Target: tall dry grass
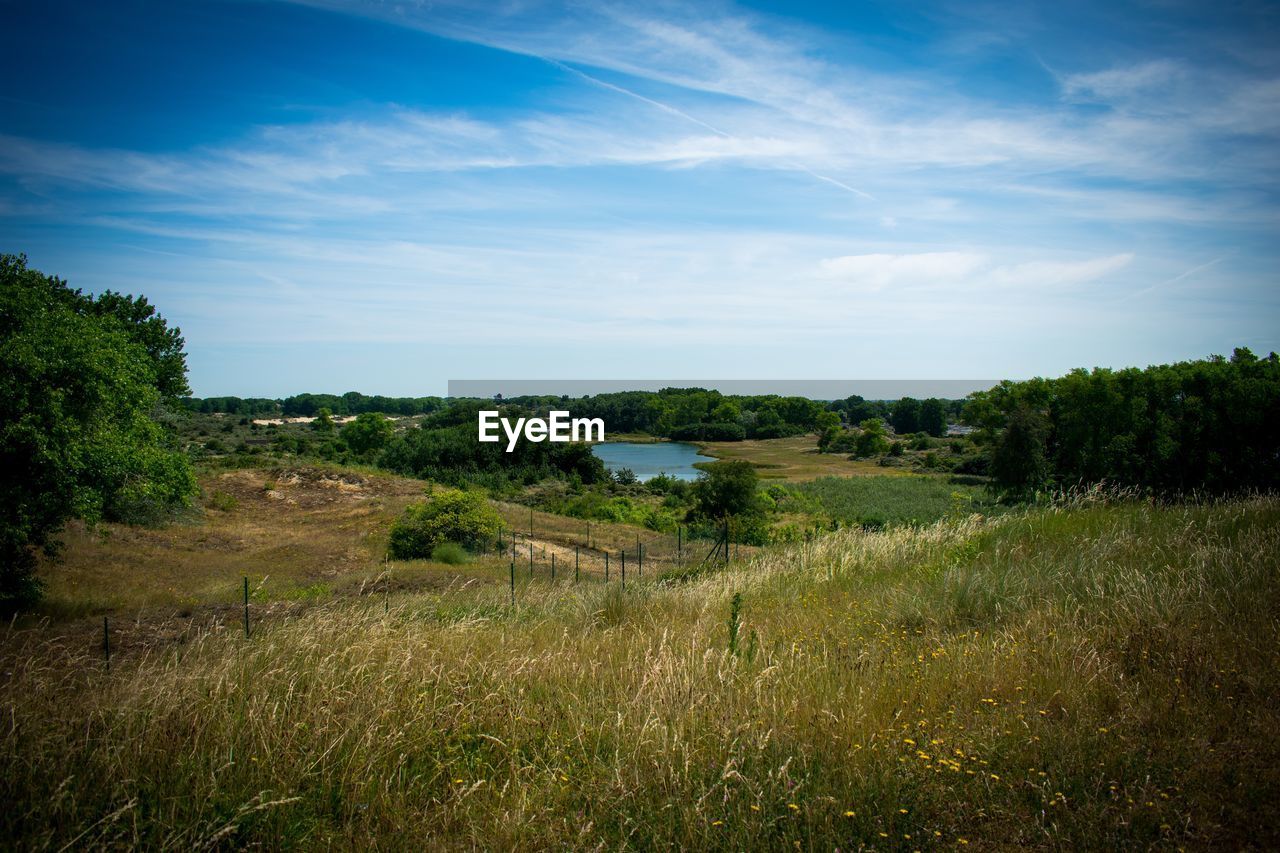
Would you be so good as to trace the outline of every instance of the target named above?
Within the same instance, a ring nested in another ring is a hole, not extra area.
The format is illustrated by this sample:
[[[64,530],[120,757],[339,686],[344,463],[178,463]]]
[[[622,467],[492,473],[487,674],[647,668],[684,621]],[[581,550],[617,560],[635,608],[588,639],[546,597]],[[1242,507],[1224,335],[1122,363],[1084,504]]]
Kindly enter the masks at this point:
[[[848,531],[755,556],[750,564],[675,585],[522,584],[515,609],[501,584],[475,584],[377,601],[333,602],[268,626],[251,640],[218,629],[120,662],[108,674],[88,650],[59,644],[38,632],[10,632],[3,642],[3,836],[20,847],[310,845],[472,848],[682,848],[1171,847],[1273,847],[1280,843],[1277,708],[1280,500],[1261,498],[1178,506],[1087,500],[993,520],[953,520],[920,530]],[[743,595],[736,653],[729,651],[727,621],[733,594]]]

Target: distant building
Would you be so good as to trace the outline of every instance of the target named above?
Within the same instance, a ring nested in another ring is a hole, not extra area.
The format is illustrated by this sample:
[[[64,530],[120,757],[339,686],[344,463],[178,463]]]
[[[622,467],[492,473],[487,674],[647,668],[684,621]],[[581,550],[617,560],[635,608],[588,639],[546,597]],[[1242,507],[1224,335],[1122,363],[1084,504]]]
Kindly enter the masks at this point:
[[[949,424],[946,433],[946,437],[957,437],[969,435],[975,431],[973,427],[957,424]]]

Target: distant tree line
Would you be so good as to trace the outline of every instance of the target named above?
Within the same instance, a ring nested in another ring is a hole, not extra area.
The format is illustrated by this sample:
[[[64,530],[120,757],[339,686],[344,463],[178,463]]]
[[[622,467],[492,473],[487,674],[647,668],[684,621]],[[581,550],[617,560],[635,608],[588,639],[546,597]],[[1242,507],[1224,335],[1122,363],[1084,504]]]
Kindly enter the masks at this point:
[[[1144,368],[1076,370],[1060,378],[1001,383],[993,389],[973,394],[963,413],[965,421],[981,430],[977,437],[991,446],[990,472],[999,490],[1020,496],[1041,489],[1107,482],[1163,494],[1212,493],[1276,489],[1280,484],[1280,362],[1275,353],[1260,359],[1247,349],[1236,349],[1230,359],[1219,357]]]
[[[454,485],[475,484],[499,490],[536,483],[548,479],[565,479],[588,485],[609,479],[604,464],[585,443],[561,443],[521,441],[508,453],[504,443],[482,443],[477,440],[477,411],[496,404],[465,399],[426,418],[417,428],[404,431],[388,442],[378,457],[378,465],[400,473]],[[520,405],[498,405],[501,416],[514,419],[532,413]]]
[[[353,391],[342,395],[302,393],[281,399],[263,398],[243,398],[232,396],[199,398],[187,397],[181,401],[188,411],[208,414],[223,413],[248,417],[316,417],[323,408],[334,416],[348,416],[366,413],[407,416],[431,413],[444,407],[445,399],[438,397],[389,397],[381,395],[366,395]]]

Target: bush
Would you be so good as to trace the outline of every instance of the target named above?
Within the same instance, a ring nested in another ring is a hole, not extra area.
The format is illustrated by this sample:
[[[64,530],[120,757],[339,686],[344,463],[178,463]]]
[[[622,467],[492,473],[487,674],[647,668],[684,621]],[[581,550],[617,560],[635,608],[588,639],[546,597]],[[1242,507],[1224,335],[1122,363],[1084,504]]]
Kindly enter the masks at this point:
[[[471,557],[465,548],[455,542],[448,542],[435,547],[430,555],[432,560],[450,565],[462,565],[470,562]]]
[[[213,509],[223,512],[229,512],[235,509],[238,505],[238,501],[233,495],[221,490],[217,490],[211,496],[208,501],[208,506]]]
[[[670,436],[673,440],[682,441],[743,441],[746,436],[746,431],[740,424],[728,422],[714,422],[702,424],[689,424],[677,427],[671,431]]]
[[[429,501],[408,506],[391,529],[387,553],[393,558],[404,559],[424,558],[433,555],[436,548],[447,543],[453,543],[472,550],[485,546],[496,537],[502,525],[501,518],[480,493],[448,489],[435,493]]]

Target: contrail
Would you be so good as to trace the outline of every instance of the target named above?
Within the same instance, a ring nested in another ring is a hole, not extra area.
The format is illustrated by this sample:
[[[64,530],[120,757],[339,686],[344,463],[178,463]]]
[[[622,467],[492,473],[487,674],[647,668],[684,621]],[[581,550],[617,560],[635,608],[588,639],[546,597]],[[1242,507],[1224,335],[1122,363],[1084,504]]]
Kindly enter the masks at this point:
[[[1126,296],[1120,301],[1127,301],[1138,297],[1175,283],[1212,267],[1229,257],[1231,252],[1202,264],[1189,269],[1172,278],[1149,286]]]
[[[725,139],[733,139],[733,135],[679,109],[622,87],[599,79],[579,70],[549,57],[539,56],[543,61],[601,87],[635,99],[701,127]],[[830,184],[868,200],[878,201],[873,195],[815,171],[795,161],[782,161],[784,165],[794,170],[803,172],[814,178]]]

